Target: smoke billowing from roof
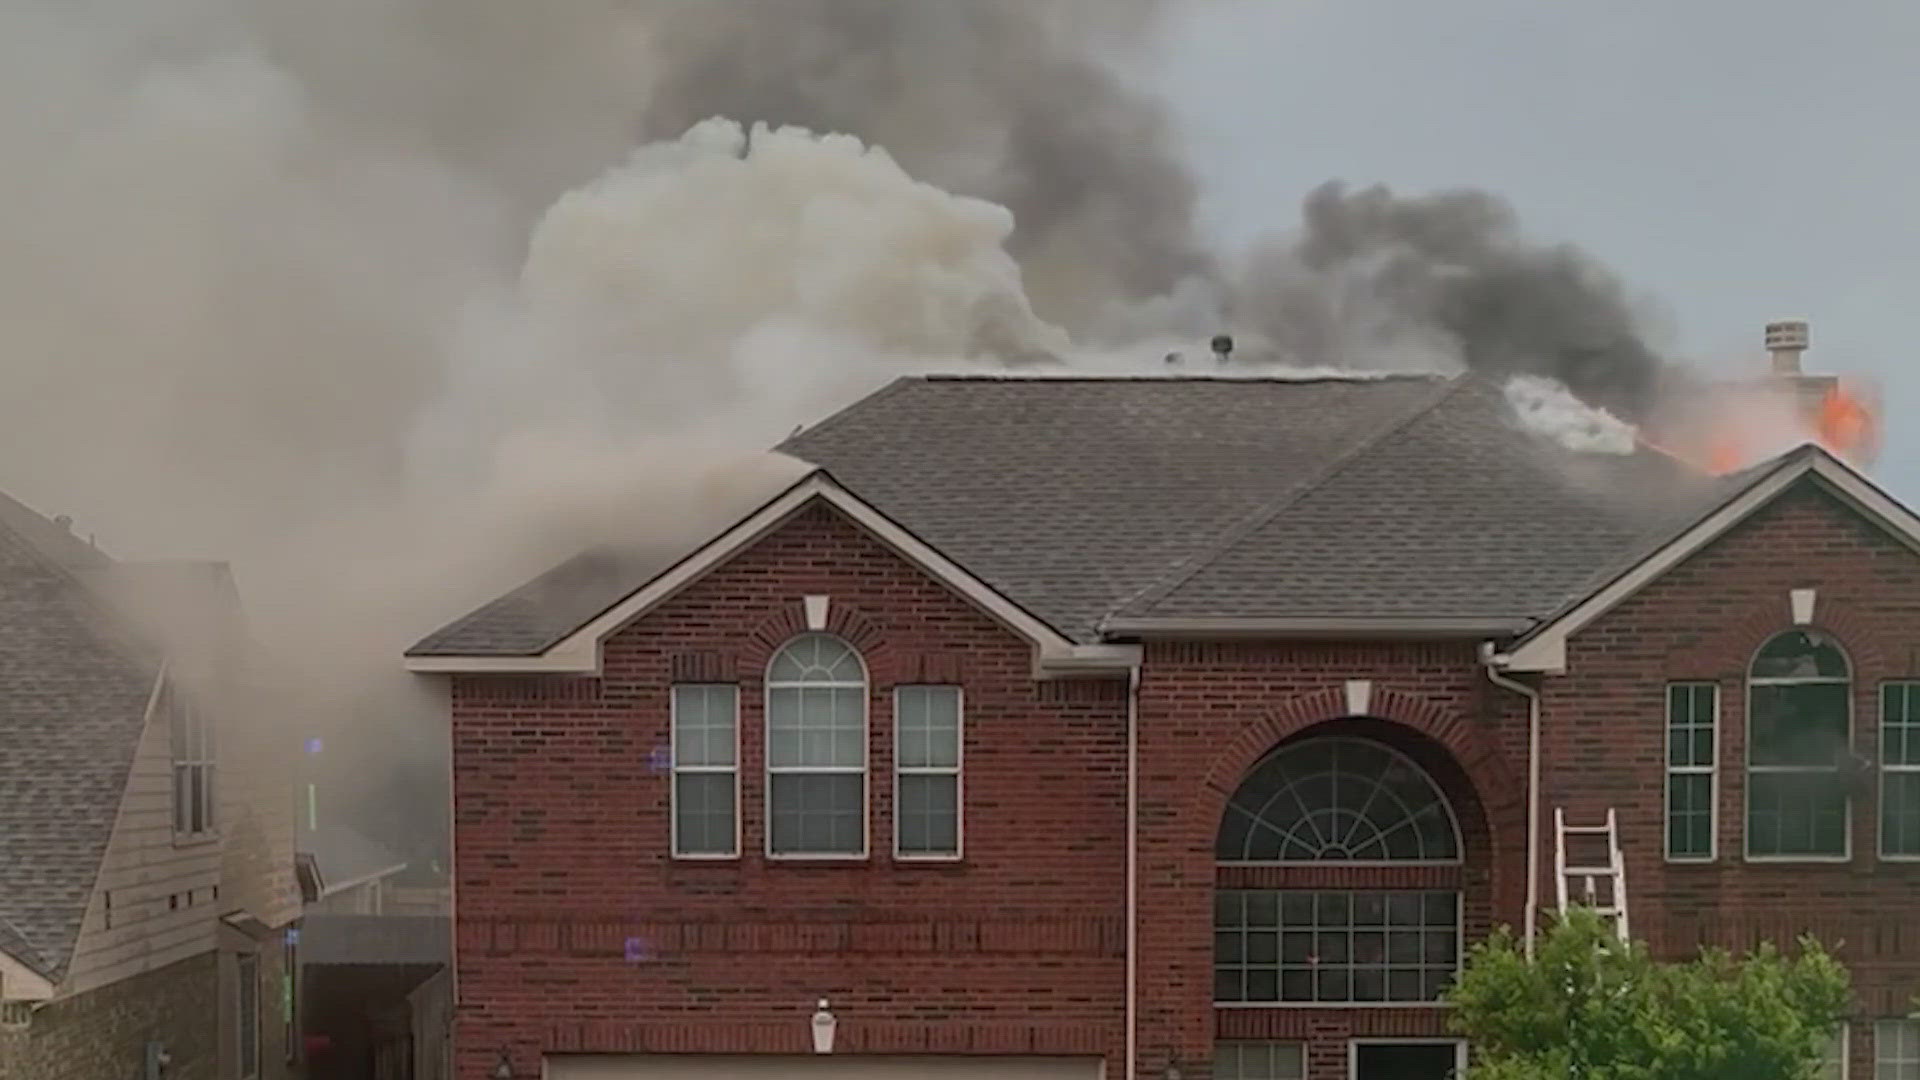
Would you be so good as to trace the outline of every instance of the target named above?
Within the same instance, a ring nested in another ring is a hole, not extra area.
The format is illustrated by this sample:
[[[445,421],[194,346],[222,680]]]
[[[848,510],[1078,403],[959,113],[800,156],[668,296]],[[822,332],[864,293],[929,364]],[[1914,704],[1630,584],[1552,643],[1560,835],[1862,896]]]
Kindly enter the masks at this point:
[[[0,491],[74,517],[116,554],[231,558],[248,608],[308,684],[296,697],[312,710],[362,716],[384,753],[406,745],[396,713],[438,711],[396,674],[398,651],[433,626],[596,541],[671,548],[792,474],[754,452],[901,370],[1044,356],[1174,334],[1199,345],[1223,327],[1308,364],[1470,363],[1554,373],[1599,400],[1631,399],[1652,366],[1616,285],[1575,254],[1528,247],[1495,201],[1471,194],[1412,200],[1329,189],[1309,200],[1304,232],[1261,249],[1241,274],[1205,250],[1194,228],[1195,177],[1160,106],[1124,75],[1180,0],[778,0],[579,0],[559,5],[500,0],[88,0],[0,7]],[[801,122],[830,135],[750,130],[756,121]]]

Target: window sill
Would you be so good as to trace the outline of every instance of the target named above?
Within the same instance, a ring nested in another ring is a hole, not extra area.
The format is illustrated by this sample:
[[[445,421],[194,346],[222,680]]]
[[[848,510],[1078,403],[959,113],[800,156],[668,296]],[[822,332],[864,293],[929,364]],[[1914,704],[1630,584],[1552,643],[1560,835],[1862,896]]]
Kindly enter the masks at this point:
[[[767,853],[764,859],[770,864],[816,865],[851,865],[870,863],[872,856],[866,853],[854,854],[779,854]]]
[[[172,846],[178,849],[182,849],[204,847],[216,844],[220,841],[221,837],[218,832],[196,834],[184,834],[174,833],[172,839]]]
[[[1445,1009],[1453,1007],[1451,1003],[1443,1001],[1435,1001],[1295,1002],[1230,1002],[1214,1001],[1214,1009],[1232,1010],[1311,1009],[1364,1009],[1387,1008]]]
[[[897,865],[919,867],[950,867],[963,865],[965,861],[963,854],[941,855],[906,855],[895,853],[890,860]]]
[[[1748,854],[1741,857],[1745,863],[1764,865],[1817,865],[1840,866],[1852,863],[1854,859],[1852,855],[1814,855],[1810,856],[1794,855],[1754,855]]]
[[[738,853],[728,854],[670,854],[670,862],[677,864],[702,865],[720,865],[737,864],[742,860]]]
[[[1672,866],[1690,866],[1709,867],[1717,865],[1722,861],[1718,856],[1669,856],[1664,857],[1665,864]]]

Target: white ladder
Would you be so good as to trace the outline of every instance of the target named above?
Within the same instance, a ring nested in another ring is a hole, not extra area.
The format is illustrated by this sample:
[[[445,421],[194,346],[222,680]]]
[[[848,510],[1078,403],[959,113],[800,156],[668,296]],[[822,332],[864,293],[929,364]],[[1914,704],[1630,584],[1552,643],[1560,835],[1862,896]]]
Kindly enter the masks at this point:
[[[1555,812],[1556,842],[1556,879],[1560,912],[1564,915],[1570,907],[1570,885],[1578,881],[1577,892],[1571,901],[1591,909],[1605,921],[1610,921],[1622,941],[1629,940],[1625,868],[1619,841],[1615,810],[1609,808],[1603,825],[1571,826],[1567,824],[1564,809],[1556,807]],[[1585,857],[1570,862],[1569,837],[1604,838],[1606,866]],[[1596,886],[1604,878],[1609,886],[1603,891]]]

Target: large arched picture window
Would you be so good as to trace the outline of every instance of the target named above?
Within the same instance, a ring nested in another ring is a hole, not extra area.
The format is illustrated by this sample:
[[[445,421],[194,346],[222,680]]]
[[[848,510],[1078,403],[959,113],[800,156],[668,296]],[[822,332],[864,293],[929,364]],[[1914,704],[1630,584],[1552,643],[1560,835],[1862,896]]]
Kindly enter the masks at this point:
[[[867,678],[864,662],[851,646],[833,635],[812,633],[793,638],[771,659],[766,680],[767,850],[771,856],[862,857],[866,854]]]
[[[1851,751],[1851,671],[1845,652],[1830,636],[1814,630],[1792,630],[1773,637],[1757,653],[1749,670],[1748,705],[1746,852],[1751,858],[1845,858],[1849,854],[1850,808],[1844,770]]]
[[[1230,863],[1318,863],[1455,862],[1460,858],[1459,833],[1446,799],[1425,771],[1403,755],[1379,743],[1359,738],[1316,738],[1282,746],[1253,769],[1230,800],[1217,838],[1216,859]]]

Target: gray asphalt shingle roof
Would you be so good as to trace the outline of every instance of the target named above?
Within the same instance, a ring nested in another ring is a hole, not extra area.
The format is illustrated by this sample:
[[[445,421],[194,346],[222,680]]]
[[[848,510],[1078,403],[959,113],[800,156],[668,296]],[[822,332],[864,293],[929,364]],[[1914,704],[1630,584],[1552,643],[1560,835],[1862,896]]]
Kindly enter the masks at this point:
[[[1085,377],[1033,375],[905,377],[787,440],[777,450],[825,470],[853,493],[1070,638],[1095,642],[1108,618],[1375,617],[1538,619],[1560,608],[1622,559],[1645,555],[1725,493],[1729,481],[1712,481],[1653,451],[1619,454],[1573,451],[1524,428],[1498,385],[1483,378],[1243,376]],[[540,652],[635,590],[671,562],[602,552],[574,560],[420,642],[413,655],[530,655]]]
[[[54,558],[0,520],[0,918],[25,945],[19,959],[56,982],[66,968],[117,813],[159,666],[158,658],[121,636],[99,601]]]

